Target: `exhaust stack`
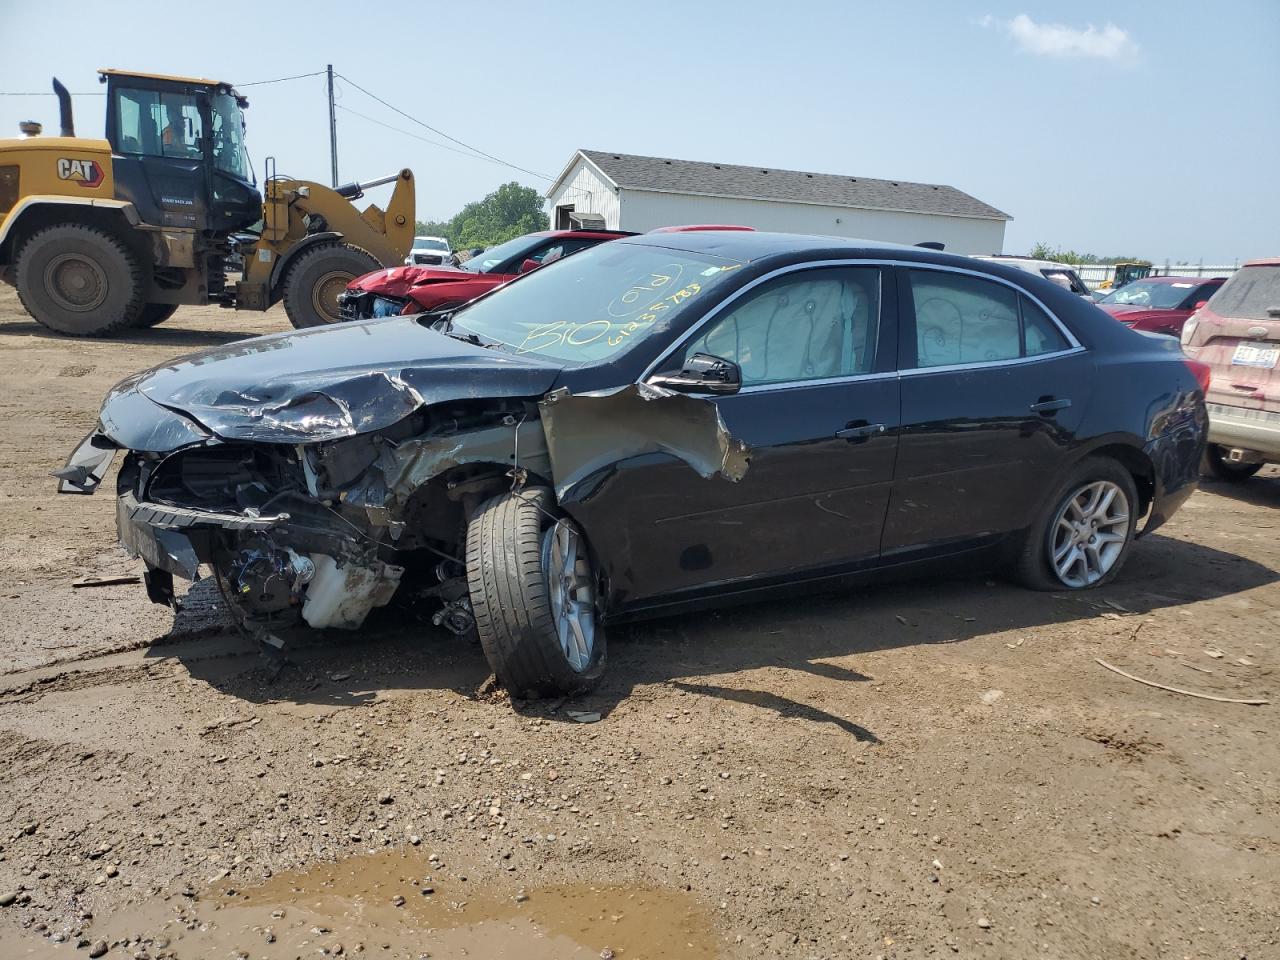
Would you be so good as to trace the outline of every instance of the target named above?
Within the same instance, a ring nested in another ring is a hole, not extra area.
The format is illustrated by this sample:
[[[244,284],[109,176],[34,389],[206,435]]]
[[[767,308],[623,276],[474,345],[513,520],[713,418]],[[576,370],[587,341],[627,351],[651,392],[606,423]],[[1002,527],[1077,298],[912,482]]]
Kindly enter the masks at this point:
[[[71,99],[68,89],[55,77],[52,82],[53,89],[59,101],[61,136],[66,137],[75,137]]]

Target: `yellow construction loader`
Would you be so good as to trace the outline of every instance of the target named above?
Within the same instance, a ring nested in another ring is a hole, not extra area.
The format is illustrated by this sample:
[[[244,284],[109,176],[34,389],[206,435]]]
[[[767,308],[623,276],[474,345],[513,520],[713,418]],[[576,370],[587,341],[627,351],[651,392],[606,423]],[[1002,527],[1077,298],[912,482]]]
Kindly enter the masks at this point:
[[[246,100],[225,82],[101,69],[107,92],[105,141],[75,136],[69,92],[55,78],[53,85],[60,104],[61,136],[39,137],[33,124],[23,124],[24,138],[0,140],[0,278],[14,285],[27,311],[48,329],[72,336],[98,336],[161,324],[182,304],[213,304],[262,311],[282,300],[294,327],[309,327],[339,320],[337,297],[354,276],[404,262],[413,240],[415,196],[413,174],[407,169],[378,181],[336,187],[276,176],[270,158],[260,192],[244,146]],[[367,188],[396,183],[386,212],[371,204],[363,213],[352,205]],[[240,279],[231,283],[227,272],[242,260]]]

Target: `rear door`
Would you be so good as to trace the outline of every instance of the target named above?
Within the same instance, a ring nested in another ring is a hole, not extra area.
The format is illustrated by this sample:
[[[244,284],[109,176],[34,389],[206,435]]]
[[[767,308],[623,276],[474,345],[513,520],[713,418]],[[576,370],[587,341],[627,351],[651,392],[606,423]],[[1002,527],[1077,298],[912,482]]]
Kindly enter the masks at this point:
[[[656,368],[678,370],[694,352],[730,359],[743,371],[741,392],[713,398],[728,433],[750,446],[750,465],[741,481],[700,477],[685,463],[664,453],[623,461],[575,510],[600,554],[611,559],[610,581],[622,604],[732,591],[749,582],[789,582],[876,565],[897,444],[899,404],[892,286],[885,292],[882,270],[874,265],[799,269],[756,285],[712,314]]]
[[[901,316],[902,423],[893,493],[886,520],[882,553],[883,564],[926,558],[995,542],[1027,525],[1056,482],[1065,456],[1089,400],[1094,365],[1092,359],[1038,301],[1011,284],[981,274],[931,268],[899,269]]]

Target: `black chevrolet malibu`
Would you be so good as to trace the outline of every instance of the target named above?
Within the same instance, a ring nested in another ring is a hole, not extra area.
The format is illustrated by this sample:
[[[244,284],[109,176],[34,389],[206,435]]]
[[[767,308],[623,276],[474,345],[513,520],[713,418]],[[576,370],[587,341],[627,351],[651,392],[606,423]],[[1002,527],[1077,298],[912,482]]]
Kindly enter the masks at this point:
[[[238,621],[262,640],[279,646],[294,627],[355,629],[397,593],[435,603],[435,623],[462,636],[476,632],[498,678],[517,696],[587,689],[604,672],[607,626],[619,620],[806,590],[843,591],[902,569],[1003,567],[1032,589],[1065,591],[1091,588],[1116,577],[1135,537],[1162,524],[1194,490],[1205,438],[1204,369],[1183,359],[1175,340],[1135,333],[1048,280],[1002,266],[922,249],[818,237],[710,231],[645,235],[605,244],[531,273],[447,316],[390,318],[266,337],[204,352],[129,378],[111,390],[96,427],[58,474],[62,492],[92,493],[121,449],[116,520],[122,545],[145,561],[147,591],[157,602],[174,602],[173,579],[212,574]]]

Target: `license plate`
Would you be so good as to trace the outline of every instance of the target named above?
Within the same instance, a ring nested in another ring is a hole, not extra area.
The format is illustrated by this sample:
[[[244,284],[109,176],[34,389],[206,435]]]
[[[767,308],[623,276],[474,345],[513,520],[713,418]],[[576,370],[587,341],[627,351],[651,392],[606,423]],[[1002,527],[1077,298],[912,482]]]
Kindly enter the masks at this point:
[[[1276,367],[1280,359],[1280,347],[1264,347],[1242,343],[1237,345],[1231,361],[1232,365],[1239,365],[1271,369]]]

